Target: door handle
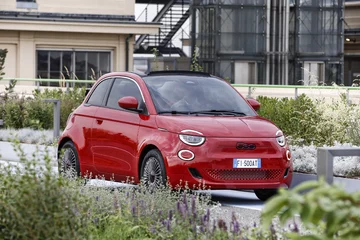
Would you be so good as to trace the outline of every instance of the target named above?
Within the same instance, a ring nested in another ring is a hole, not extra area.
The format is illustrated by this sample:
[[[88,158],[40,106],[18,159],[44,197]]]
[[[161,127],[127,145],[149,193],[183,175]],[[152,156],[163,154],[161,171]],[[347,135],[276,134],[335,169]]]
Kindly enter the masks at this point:
[[[99,119],[96,119],[97,124],[99,124],[99,125],[103,123],[103,120]]]

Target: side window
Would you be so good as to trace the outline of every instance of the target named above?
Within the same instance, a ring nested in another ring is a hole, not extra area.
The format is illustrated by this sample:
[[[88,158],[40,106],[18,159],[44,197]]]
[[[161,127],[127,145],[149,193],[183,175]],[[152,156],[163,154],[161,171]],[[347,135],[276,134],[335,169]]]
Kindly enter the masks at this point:
[[[107,92],[111,79],[106,79],[99,83],[95,89],[92,93],[90,97],[87,102],[88,104],[92,105],[101,106],[103,102],[105,96]]]
[[[142,102],[142,100],[141,93],[138,87],[133,81],[124,79],[115,79],[114,83],[110,92],[108,100],[106,106],[113,108],[120,109],[121,109],[118,104],[118,100],[123,97],[127,96],[131,96],[135,97],[138,101],[140,106]]]

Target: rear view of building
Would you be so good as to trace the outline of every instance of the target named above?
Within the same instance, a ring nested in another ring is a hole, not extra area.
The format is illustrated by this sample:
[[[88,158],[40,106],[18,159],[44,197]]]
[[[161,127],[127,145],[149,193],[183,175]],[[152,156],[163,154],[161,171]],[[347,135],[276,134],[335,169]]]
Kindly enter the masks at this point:
[[[60,0],[0,0],[0,49],[9,49],[5,64],[5,78],[29,78],[58,79],[62,78],[71,79],[88,79],[97,78],[106,73],[113,71],[132,71],[135,34],[153,34],[158,32],[159,24],[153,23],[141,23],[135,21],[135,0]],[[45,85],[57,85],[57,83],[45,83]]]
[[[329,84],[333,82],[339,84],[343,83],[344,65],[343,55],[344,51],[344,0],[198,0],[194,0],[192,7],[192,51],[198,50],[200,57],[200,61],[206,71],[229,79],[234,83],[277,84]]]

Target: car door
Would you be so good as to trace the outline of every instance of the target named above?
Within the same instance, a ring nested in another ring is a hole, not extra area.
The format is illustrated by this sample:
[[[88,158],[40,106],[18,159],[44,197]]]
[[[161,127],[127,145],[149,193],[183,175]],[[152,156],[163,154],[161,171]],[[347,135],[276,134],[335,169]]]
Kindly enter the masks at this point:
[[[91,92],[83,106],[76,111],[75,120],[77,124],[77,129],[74,130],[74,134],[79,135],[76,137],[82,141],[78,141],[77,144],[79,148],[79,154],[82,158],[82,171],[87,174],[94,174],[93,157],[91,151],[91,133],[93,124],[95,120],[94,116],[99,107],[103,105],[103,102],[111,84],[113,79],[109,78],[99,81]],[[83,138],[78,138],[80,136]]]
[[[95,168],[107,178],[112,177],[116,180],[125,180],[135,168],[137,147],[137,136],[139,128],[140,116],[139,112],[129,111],[121,108],[118,104],[119,99],[126,96],[132,96],[138,99],[139,105],[144,103],[144,101],[138,84],[133,80],[125,78],[116,78],[112,84],[111,89],[105,102],[105,106],[98,109],[95,116],[96,121],[92,129],[92,143],[93,160]]]

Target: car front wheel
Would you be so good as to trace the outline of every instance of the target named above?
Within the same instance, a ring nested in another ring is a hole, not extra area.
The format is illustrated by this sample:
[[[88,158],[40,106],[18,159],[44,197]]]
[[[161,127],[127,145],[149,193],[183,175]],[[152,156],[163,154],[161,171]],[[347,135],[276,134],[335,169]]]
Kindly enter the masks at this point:
[[[278,193],[277,189],[256,189],[258,190],[254,190],[255,195],[262,201],[266,201]]]
[[[152,192],[153,191],[158,188],[166,185],[166,172],[164,162],[161,154],[159,150],[155,149],[153,149],[148,152],[145,156],[142,162],[141,171],[141,179],[142,185],[143,183],[146,188],[146,189]]]

